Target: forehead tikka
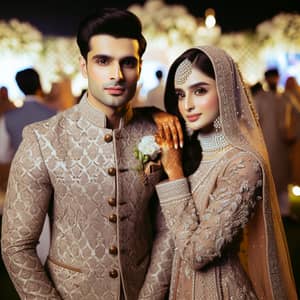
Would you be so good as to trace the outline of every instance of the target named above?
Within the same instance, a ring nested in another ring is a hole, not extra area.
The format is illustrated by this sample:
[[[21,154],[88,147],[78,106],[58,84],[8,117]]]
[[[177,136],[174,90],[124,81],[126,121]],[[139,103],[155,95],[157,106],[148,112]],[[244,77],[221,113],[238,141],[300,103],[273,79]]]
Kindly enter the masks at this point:
[[[180,85],[186,82],[187,78],[189,77],[192,72],[192,62],[190,62],[187,58],[181,62],[178,67],[175,73],[174,81],[175,85]]]

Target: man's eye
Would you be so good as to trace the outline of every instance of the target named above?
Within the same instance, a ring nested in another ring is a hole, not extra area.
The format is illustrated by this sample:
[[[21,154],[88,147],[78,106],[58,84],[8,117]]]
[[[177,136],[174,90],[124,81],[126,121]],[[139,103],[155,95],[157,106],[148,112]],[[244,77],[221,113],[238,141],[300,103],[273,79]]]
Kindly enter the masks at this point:
[[[135,68],[137,65],[137,60],[133,59],[124,59],[122,62],[122,64],[124,67]]]
[[[96,61],[97,64],[102,65],[106,65],[108,63],[108,59],[106,58],[97,58]]]

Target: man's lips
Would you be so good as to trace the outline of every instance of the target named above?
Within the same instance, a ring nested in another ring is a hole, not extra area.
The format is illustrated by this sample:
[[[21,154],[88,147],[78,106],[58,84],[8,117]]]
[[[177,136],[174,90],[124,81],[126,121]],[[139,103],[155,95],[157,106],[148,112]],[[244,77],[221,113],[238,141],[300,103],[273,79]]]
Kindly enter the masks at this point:
[[[196,121],[200,118],[201,114],[192,114],[194,115],[189,115],[185,117],[187,118],[189,122],[195,122]]]
[[[119,95],[123,94],[123,93],[125,90],[125,88],[120,86],[116,86],[114,87],[109,87],[105,88],[105,92],[106,90],[109,94],[114,95]]]

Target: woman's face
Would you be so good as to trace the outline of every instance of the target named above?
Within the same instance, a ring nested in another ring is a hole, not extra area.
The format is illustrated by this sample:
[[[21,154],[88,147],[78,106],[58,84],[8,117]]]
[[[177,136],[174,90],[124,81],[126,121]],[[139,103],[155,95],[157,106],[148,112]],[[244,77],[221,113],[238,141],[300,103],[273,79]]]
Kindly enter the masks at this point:
[[[175,91],[178,97],[178,108],[186,123],[187,127],[195,131],[198,130],[208,130],[213,128],[213,122],[219,114],[219,109],[218,98],[215,80],[207,76],[194,66],[191,73],[184,82],[179,84],[175,82]]]

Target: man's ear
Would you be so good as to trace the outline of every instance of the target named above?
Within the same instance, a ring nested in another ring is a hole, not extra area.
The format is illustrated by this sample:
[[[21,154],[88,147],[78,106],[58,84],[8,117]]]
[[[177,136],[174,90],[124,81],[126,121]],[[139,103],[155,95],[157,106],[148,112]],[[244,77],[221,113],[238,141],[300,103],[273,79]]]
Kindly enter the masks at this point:
[[[140,59],[139,68],[139,74],[138,79],[140,79],[141,72],[142,68],[143,61],[144,60]]]
[[[79,59],[81,72],[84,78],[87,78],[87,63],[86,59],[82,56],[81,55]]]

